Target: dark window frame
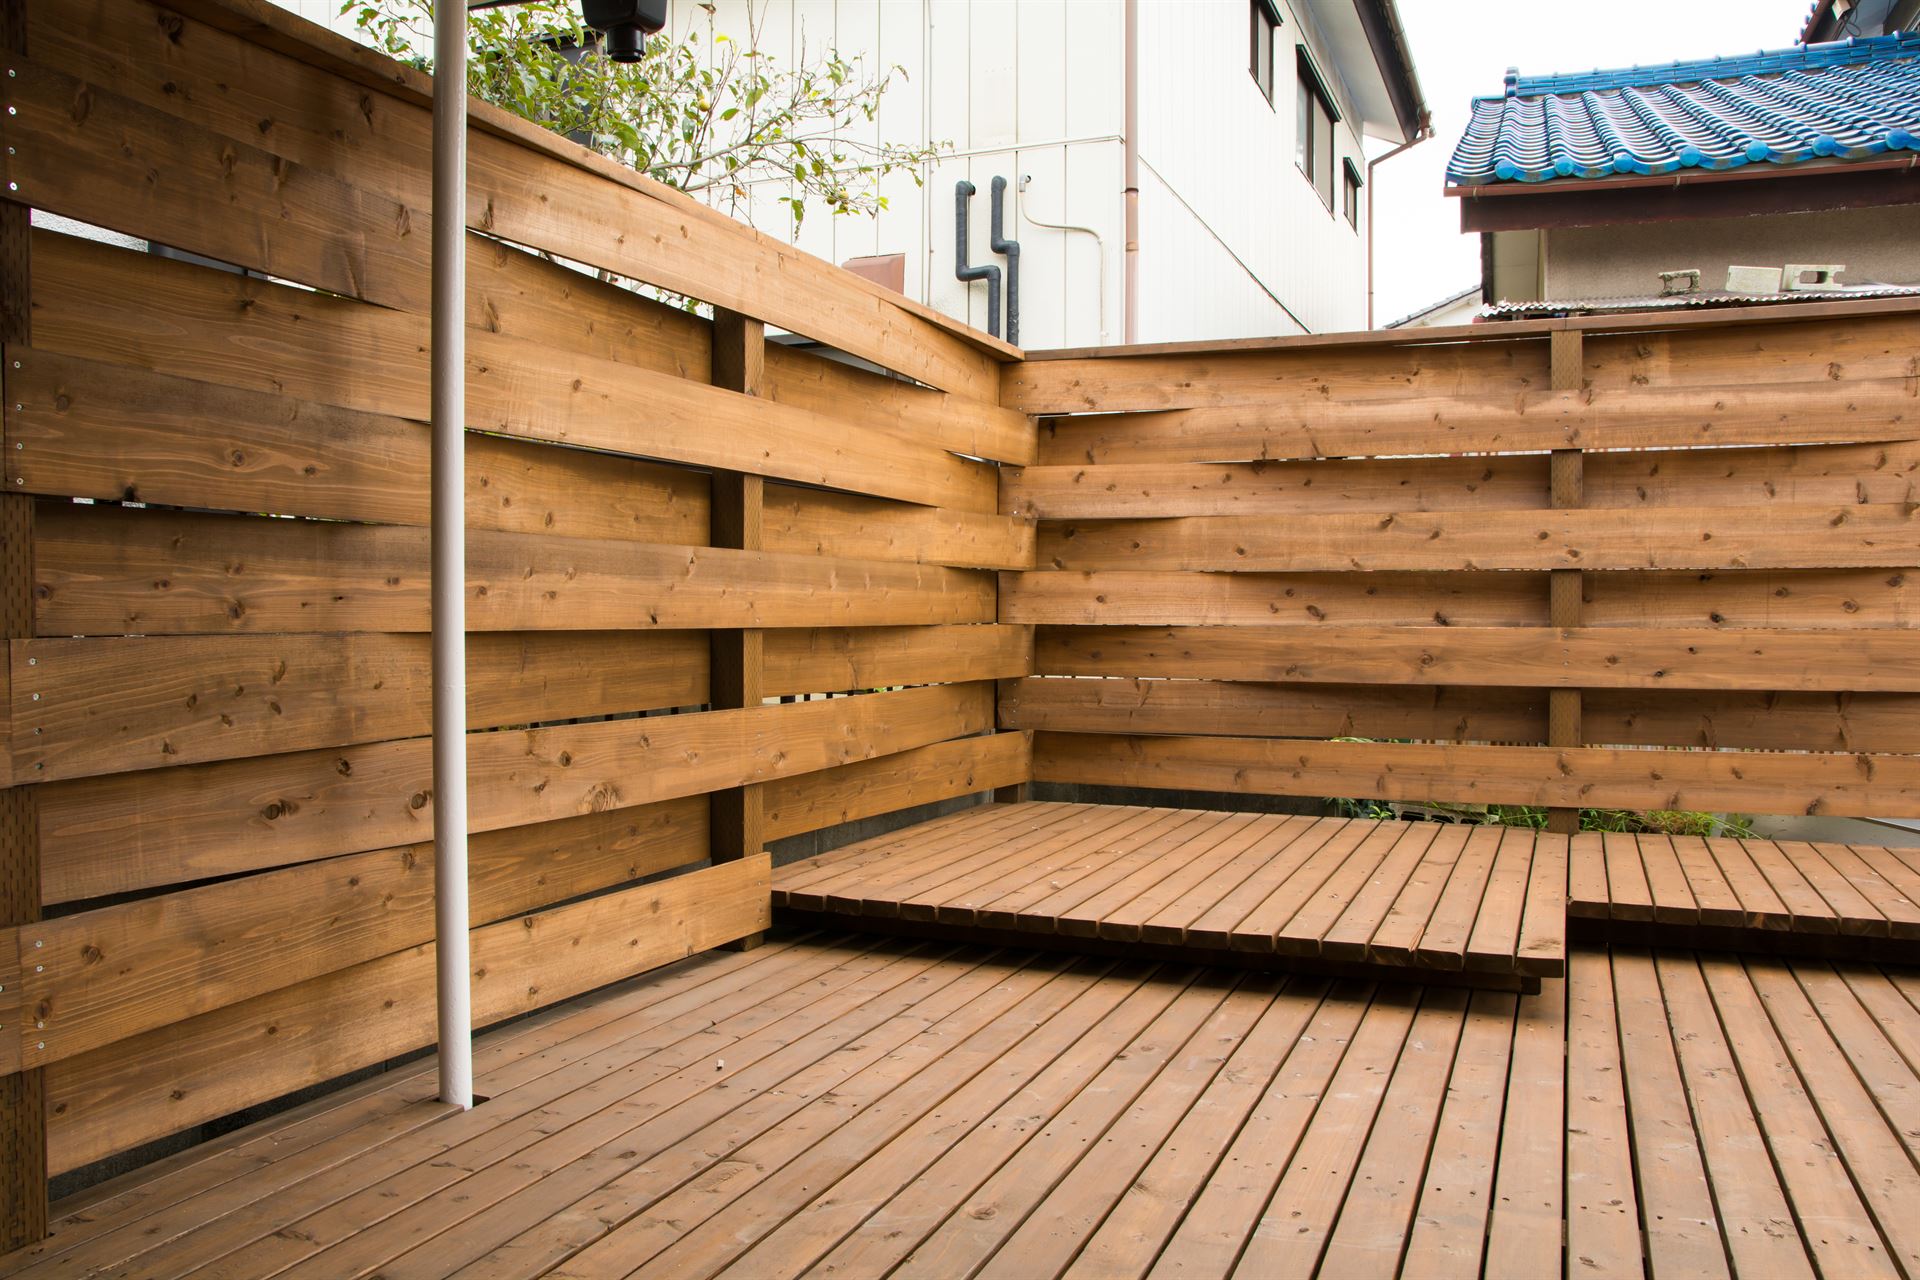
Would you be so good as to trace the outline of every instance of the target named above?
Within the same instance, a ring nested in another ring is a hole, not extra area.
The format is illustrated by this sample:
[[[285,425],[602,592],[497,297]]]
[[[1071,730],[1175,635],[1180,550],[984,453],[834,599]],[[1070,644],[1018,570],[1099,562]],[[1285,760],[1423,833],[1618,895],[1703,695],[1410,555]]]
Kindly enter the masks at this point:
[[[1249,63],[1250,75],[1270,107],[1274,107],[1277,84],[1277,56],[1279,31],[1282,21],[1276,6],[1269,0],[1249,0],[1249,18],[1250,40]]]
[[[1342,158],[1342,195],[1343,213],[1350,224],[1357,232],[1359,217],[1360,193],[1364,184],[1359,168],[1351,158]]]
[[[1333,128],[1342,118],[1326,83],[1305,44],[1296,45],[1297,82],[1296,165],[1312,186],[1330,213],[1335,213],[1335,132]]]

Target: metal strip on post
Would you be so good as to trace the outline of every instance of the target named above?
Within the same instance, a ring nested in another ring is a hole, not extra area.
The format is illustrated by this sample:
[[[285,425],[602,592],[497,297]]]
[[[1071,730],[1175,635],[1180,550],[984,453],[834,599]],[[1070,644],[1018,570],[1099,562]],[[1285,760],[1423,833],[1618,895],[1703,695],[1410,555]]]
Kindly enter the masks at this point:
[[[431,541],[433,783],[438,1064],[441,1100],[465,1110],[473,1106],[467,830],[464,417],[465,226],[467,153],[467,14],[463,4],[444,4],[436,10],[434,40],[432,302],[431,331]]]
[[[29,1067],[0,1076],[0,1254],[38,1242],[47,1235],[49,1217],[47,1123],[44,1068]],[[15,784],[0,790],[0,930],[39,922],[43,906],[36,786]],[[34,635],[33,560],[35,505],[32,495],[0,492],[0,699],[0,721],[11,703],[11,679],[4,642]],[[29,191],[0,202],[0,341],[26,348],[31,339]],[[9,54],[26,54],[27,18],[25,0],[0,0],[0,46]],[[0,992],[0,1022],[15,1022],[3,1012],[18,993]],[[13,378],[15,361],[0,370],[0,385]],[[0,1027],[3,1034],[19,1036],[19,1027]]]
[[[1549,503],[1555,509],[1574,509],[1584,505],[1584,452],[1578,449],[1553,450],[1549,465]],[[1581,330],[1556,330],[1549,337],[1550,380],[1553,390],[1579,390],[1584,384],[1584,344]],[[1549,624],[1556,628],[1578,628],[1583,622],[1584,572],[1575,569],[1549,571]],[[1583,743],[1583,697],[1581,689],[1549,690],[1548,745],[1556,747],[1580,747]],[[1572,807],[1549,808],[1546,830],[1573,835],[1579,831],[1580,809]]]

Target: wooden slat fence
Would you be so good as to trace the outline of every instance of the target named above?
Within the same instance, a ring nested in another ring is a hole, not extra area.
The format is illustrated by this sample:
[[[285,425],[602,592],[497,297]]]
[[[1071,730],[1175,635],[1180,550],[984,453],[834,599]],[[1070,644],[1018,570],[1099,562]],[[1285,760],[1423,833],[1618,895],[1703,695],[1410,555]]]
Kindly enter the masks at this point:
[[[242,0],[8,0],[4,473],[7,539],[3,868],[20,892],[0,902],[0,1137],[50,1156],[22,1185],[427,1044],[432,1036],[427,470],[430,81],[296,19]],[[769,840],[1026,780],[1028,735],[994,732],[994,682],[1031,671],[1031,630],[998,622],[995,573],[1035,564],[1034,522],[997,512],[997,466],[1035,457],[1033,421],[997,403],[1000,364],[1019,353],[512,119],[475,105],[470,203],[468,504],[475,1016],[492,1023],[766,927]],[[28,225],[28,207],[232,265],[233,271]],[[635,283],[713,304],[717,320],[641,295]],[[867,367],[767,336],[771,325],[859,358]]]
[[[1644,317],[1107,352],[1053,353],[1008,367],[1005,402],[1044,417],[1036,462],[1002,472],[1002,510],[1039,519],[1038,568],[1001,575],[1000,620],[1037,627],[1035,675],[1008,685],[1000,704],[1001,726],[1035,731],[1036,780],[1177,789],[1550,806],[1563,830],[1580,806],[1911,817],[1920,811],[1920,659],[1912,586],[1920,559],[1920,315],[1903,308],[1803,319],[1766,315]]]
[[[495,1022],[703,949],[750,941],[769,921],[768,841],[1037,780],[1300,795],[1903,816],[1920,814],[1920,523],[1920,311],[1896,302],[1727,318],[1683,316],[1093,353],[1022,354],[497,111],[475,107],[469,200],[468,577],[476,1018]],[[0,0],[6,113],[1,220],[0,712],[0,1249],[35,1237],[47,1177],[425,1045],[432,1034],[427,522],[430,80],[256,0]],[[132,237],[136,248],[33,226],[30,208]]]

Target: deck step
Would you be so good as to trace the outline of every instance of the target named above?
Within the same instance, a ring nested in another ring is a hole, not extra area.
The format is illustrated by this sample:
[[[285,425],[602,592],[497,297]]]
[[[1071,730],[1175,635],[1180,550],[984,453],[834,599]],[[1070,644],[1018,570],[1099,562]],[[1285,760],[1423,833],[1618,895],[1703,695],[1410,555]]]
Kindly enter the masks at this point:
[[[1843,958],[1902,961],[1920,960],[1920,850],[1802,841],[1648,834],[1584,833],[1571,839],[1568,912],[1574,932],[1585,938],[1656,945],[1787,952]]]
[[[1132,806],[1032,802],[984,806],[777,868],[772,889],[776,911],[838,925],[992,941],[1050,942],[1089,951],[1145,952],[1254,967],[1406,976],[1484,986],[1528,988],[1565,972],[1568,838],[1526,829]]]

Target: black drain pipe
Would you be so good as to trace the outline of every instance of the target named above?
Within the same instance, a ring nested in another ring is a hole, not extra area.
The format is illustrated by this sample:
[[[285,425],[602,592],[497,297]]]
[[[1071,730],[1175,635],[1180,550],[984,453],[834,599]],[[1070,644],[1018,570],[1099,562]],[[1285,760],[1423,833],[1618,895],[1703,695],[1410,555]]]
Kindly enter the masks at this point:
[[[993,252],[1004,255],[1007,259],[1006,280],[1006,327],[1007,341],[1015,346],[1019,346],[1020,248],[1018,241],[1006,239],[1003,234],[1003,212],[1007,182],[1005,177],[996,175],[991,182],[990,248]]]
[[[956,246],[955,275],[960,281],[969,282],[985,279],[988,284],[988,311],[987,330],[992,337],[999,337],[1001,269],[996,265],[968,266],[968,211],[970,199],[978,189],[969,181],[963,179],[956,183]]]

